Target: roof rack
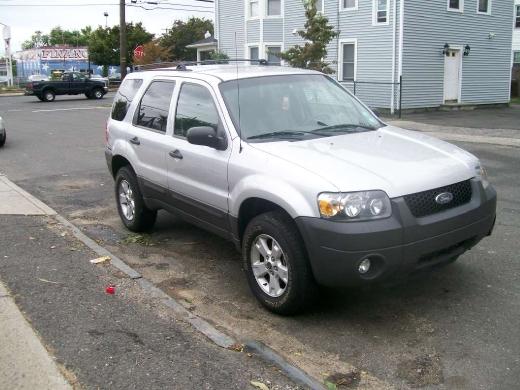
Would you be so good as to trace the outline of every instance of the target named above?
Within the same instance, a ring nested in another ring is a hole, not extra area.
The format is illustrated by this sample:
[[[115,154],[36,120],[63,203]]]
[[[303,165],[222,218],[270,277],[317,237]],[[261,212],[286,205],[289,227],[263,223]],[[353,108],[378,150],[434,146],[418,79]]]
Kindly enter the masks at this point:
[[[264,66],[268,66],[269,62],[264,59],[221,59],[217,60],[192,61],[170,62],[161,62],[143,65],[138,65],[135,67],[136,71],[150,71],[155,70],[180,71],[192,71],[186,68],[189,66],[204,65],[211,65],[228,64],[232,62],[248,62],[252,64],[256,64]]]

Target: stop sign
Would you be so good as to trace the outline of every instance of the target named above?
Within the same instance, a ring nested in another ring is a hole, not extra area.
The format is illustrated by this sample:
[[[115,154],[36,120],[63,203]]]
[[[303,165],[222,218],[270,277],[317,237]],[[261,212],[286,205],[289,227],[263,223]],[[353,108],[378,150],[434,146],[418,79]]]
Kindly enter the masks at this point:
[[[144,47],[142,45],[138,45],[134,50],[133,52],[134,56],[134,58],[140,58],[144,56]]]

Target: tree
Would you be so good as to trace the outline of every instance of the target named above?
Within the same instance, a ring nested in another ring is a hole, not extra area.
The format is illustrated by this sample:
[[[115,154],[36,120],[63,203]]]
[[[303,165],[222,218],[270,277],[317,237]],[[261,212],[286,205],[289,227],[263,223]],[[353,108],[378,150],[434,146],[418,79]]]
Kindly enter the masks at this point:
[[[316,70],[330,74],[335,72],[324,59],[327,54],[326,46],[339,34],[334,31],[334,27],[330,25],[328,19],[320,13],[318,13],[316,5],[317,0],[303,0],[305,9],[306,21],[303,30],[298,31],[298,35],[307,42],[303,46],[297,45],[284,52],[279,55],[282,59],[286,60],[291,66],[296,67]]]
[[[40,31],[34,31],[36,32],[32,35],[30,39],[23,42],[21,46],[23,50],[27,50],[50,45],[49,44],[49,35],[45,35]]]
[[[106,66],[120,64],[119,47],[119,25],[107,28],[99,27],[90,34],[88,41],[90,60],[96,64]],[[128,44],[127,61],[129,65],[133,64],[133,50],[139,45],[143,45],[149,42],[153,39],[154,35],[146,31],[140,22],[134,25],[133,23],[127,23],[127,40]]]
[[[172,61],[173,60],[195,61],[197,57],[196,53],[196,49],[188,49],[186,46],[203,39],[207,30],[213,35],[214,28],[211,20],[192,17],[186,22],[179,20],[175,21],[169,31],[160,38],[160,45],[169,50]]]
[[[153,41],[143,45],[144,56],[139,58],[134,58],[134,64],[139,65],[152,64],[150,63],[163,62],[168,61],[170,55],[168,50],[159,45],[157,41]]]

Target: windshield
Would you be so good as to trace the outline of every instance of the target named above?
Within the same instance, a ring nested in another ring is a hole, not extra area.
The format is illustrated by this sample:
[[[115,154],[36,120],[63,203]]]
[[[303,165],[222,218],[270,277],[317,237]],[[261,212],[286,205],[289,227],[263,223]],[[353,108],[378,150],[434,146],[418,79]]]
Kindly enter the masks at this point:
[[[297,140],[376,130],[384,125],[379,120],[345,90],[326,75],[287,75],[252,78],[228,81],[221,84],[220,88],[226,105],[236,127],[241,133],[242,138],[250,141]]]

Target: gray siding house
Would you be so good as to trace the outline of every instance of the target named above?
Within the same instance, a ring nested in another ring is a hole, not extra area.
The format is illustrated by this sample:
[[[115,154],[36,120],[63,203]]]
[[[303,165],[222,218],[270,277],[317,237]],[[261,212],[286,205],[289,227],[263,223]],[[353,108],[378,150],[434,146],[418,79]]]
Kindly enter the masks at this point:
[[[437,107],[447,104],[485,104],[506,103],[510,101],[511,56],[514,0],[318,0],[318,7],[341,34],[328,47],[328,59],[336,70],[335,77],[351,89],[356,89],[356,95],[373,107],[394,109],[399,107],[399,80],[402,75],[402,109]],[[216,36],[220,50],[234,58],[263,58],[275,62],[280,61],[273,53],[303,42],[296,33],[305,23],[303,0],[215,0],[216,16]]]

